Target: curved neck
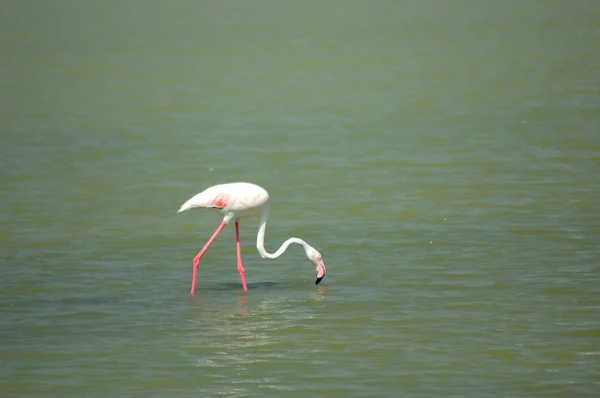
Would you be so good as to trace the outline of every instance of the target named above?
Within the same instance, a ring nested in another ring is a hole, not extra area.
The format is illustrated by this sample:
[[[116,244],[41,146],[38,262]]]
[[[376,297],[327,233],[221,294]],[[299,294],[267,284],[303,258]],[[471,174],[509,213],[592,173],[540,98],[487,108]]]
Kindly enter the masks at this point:
[[[311,246],[301,239],[293,237],[286,240],[276,252],[272,254],[267,252],[264,246],[264,240],[266,231],[266,227],[268,216],[268,203],[265,207],[261,217],[259,229],[257,236],[257,248],[261,256],[264,258],[274,259],[280,256],[286,251],[290,244],[295,244],[302,245],[306,251]]]

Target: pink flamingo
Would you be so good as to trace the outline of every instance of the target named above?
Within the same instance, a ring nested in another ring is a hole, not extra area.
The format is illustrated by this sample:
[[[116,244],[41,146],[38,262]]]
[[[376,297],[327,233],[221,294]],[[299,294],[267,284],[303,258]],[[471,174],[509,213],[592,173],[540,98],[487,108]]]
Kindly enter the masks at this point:
[[[268,253],[264,247],[264,239],[268,214],[268,206],[269,193],[263,188],[254,184],[242,182],[236,182],[212,186],[192,197],[181,206],[178,213],[195,208],[210,208],[215,209],[225,217],[215,232],[202,249],[193,260],[193,273],[191,293],[194,294],[196,285],[197,271],[202,257],[219,234],[231,220],[235,220],[237,258],[238,268],[244,291],[247,291],[245,272],[242,262],[238,222],[240,218],[254,216],[261,216],[260,225],[257,236],[257,248],[262,258],[275,259],[282,255],[292,243],[303,246],[307,257],[316,268],[317,274],[316,285],[320,282],[326,274],[326,270],[321,254],[302,239],[292,237],[284,242],[278,250],[272,254]]]

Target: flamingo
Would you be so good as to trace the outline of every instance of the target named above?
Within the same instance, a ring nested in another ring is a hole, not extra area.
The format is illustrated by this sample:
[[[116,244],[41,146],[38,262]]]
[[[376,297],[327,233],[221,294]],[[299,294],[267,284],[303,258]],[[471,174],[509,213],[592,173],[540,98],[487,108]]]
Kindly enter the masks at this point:
[[[212,236],[193,260],[193,272],[191,290],[192,296],[195,292],[197,273],[202,257],[219,234],[230,221],[234,220],[235,224],[237,259],[238,270],[244,291],[248,291],[245,276],[245,270],[242,263],[239,229],[239,219],[246,217],[261,216],[257,239],[256,247],[262,258],[275,259],[282,255],[291,244],[297,244],[302,246],[310,262],[316,267],[317,277],[315,284],[319,284],[327,272],[321,255],[317,250],[301,239],[293,237],[286,240],[276,252],[272,254],[266,251],[264,247],[264,240],[269,206],[268,202],[269,194],[265,189],[255,184],[244,182],[236,182],[212,186],[197,194],[185,202],[179,209],[178,213],[196,208],[207,208],[215,210],[224,216],[221,223]]]

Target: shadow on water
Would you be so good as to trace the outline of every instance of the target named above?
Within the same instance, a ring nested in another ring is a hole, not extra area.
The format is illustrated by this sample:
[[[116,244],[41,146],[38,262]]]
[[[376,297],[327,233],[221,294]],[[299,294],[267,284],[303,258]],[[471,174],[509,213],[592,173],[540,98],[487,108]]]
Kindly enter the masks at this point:
[[[226,283],[214,284],[197,290],[191,297],[198,306],[204,304],[208,301],[215,299],[215,293],[225,293],[229,300],[237,297],[238,312],[243,313],[247,313],[247,304],[254,301],[266,299],[264,293],[277,292],[292,291],[296,293],[301,289],[305,291],[307,295],[316,297],[318,301],[322,301],[326,298],[325,294],[328,289],[324,286],[319,286],[315,289],[308,289],[302,284],[287,282],[269,282],[266,281],[262,282],[248,283],[248,292],[244,292],[239,283]],[[256,296],[252,297],[255,292]]]
[[[262,282],[247,283],[248,291],[246,293],[250,294],[254,290],[262,291],[295,289],[301,286],[296,283],[276,282],[264,281]],[[235,291],[243,292],[241,283],[226,282],[228,283],[215,283],[198,288],[195,292],[195,296],[201,294],[204,292],[219,292],[228,291],[237,292]]]

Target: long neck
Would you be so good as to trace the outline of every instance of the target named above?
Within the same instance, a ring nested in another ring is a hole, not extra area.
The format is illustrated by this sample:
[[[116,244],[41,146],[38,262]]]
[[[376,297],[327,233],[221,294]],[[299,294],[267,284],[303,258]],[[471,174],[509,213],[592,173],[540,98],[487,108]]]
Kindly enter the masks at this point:
[[[267,252],[264,246],[264,240],[266,231],[266,227],[268,216],[268,204],[267,204],[262,214],[259,229],[257,236],[257,248],[260,254],[264,258],[275,259],[282,255],[286,251],[290,244],[294,243],[301,245],[306,249],[311,247],[305,242],[301,239],[292,237],[285,241],[281,246],[276,252],[272,254]]]

